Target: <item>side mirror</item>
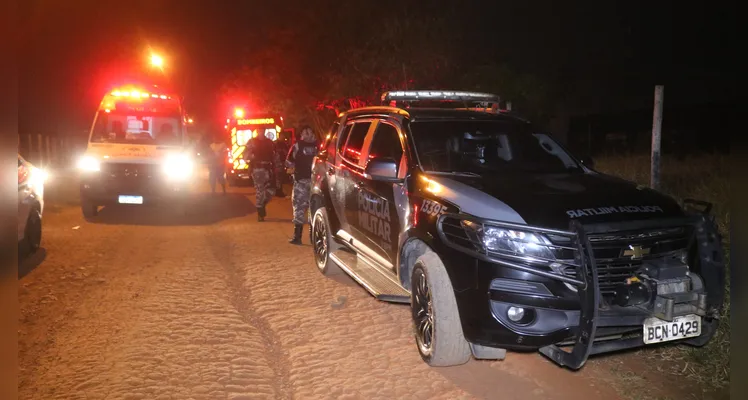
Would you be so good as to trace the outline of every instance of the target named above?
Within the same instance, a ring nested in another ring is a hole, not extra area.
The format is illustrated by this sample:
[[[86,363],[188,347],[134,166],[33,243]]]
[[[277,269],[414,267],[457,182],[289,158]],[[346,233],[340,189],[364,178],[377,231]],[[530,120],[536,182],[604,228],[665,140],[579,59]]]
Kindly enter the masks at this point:
[[[594,161],[589,155],[581,158],[580,160],[583,165],[591,169],[594,169]]]
[[[394,160],[390,158],[376,158],[369,161],[365,169],[365,174],[371,179],[376,181],[396,183],[401,181],[397,176],[398,163]]]

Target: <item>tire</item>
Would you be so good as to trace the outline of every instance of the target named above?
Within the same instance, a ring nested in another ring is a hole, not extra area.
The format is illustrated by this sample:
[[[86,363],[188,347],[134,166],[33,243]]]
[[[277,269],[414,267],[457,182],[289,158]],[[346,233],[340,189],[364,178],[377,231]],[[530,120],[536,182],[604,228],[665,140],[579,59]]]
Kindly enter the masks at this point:
[[[36,253],[40,248],[42,237],[42,219],[41,214],[37,208],[33,208],[28,216],[25,228],[22,249],[29,255]]]
[[[320,272],[326,276],[339,275],[342,271],[330,258],[331,252],[337,249],[337,247],[332,236],[329,220],[325,207],[319,207],[315,213],[311,225],[311,242],[314,254],[315,264]]]
[[[454,293],[449,277],[443,264],[437,255],[433,251],[428,251],[417,259],[411,273],[411,311],[417,348],[422,358],[429,366],[437,367],[463,365],[471,359],[470,347],[464,336]]]
[[[83,199],[81,202],[81,209],[83,216],[85,220],[89,221],[95,218],[98,214],[98,207],[99,206],[88,200]]]

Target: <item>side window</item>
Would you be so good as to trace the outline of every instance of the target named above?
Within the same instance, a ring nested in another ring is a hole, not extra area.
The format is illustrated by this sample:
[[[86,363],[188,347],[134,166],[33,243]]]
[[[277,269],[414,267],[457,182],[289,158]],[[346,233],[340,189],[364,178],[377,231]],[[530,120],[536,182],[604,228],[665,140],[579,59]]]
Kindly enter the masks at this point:
[[[361,152],[366,135],[371,125],[371,122],[358,122],[354,124],[349,136],[344,152],[342,154],[345,159],[354,164],[358,164],[361,154]]]
[[[369,153],[369,160],[376,158],[390,158],[399,163],[403,154],[403,150],[396,127],[387,123],[380,122],[374,135]]]
[[[338,151],[342,153],[343,149],[345,145],[351,130],[353,126],[353,124],[347,124],[343,130],[340,135],[340,138],[338,142],[338,148],[337,146]]]

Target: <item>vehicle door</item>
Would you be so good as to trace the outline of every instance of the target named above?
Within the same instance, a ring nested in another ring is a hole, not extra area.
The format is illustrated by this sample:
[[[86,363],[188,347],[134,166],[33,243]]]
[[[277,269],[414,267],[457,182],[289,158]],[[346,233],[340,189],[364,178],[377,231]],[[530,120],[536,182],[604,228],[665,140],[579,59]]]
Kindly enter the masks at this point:
[[[405,221],[405,215],[408,206],[405,185],[401,183],[388,183],[374,180],[365,175],[358,178],[359,202],[359,215],[358,222],[361,230],[367,233],[368,240],[367,245],[390,265],[394,267],[397,252],[399,236]],[[393,120],[384,119],[378,121],[372,137],[364,151],[366,158],[366,163],[376,158],[389,158],[396,162],[398,166],[397,174],[401,179],[405,177],[407,167],[402,140],[402,131],[398,122]]]
[[[321,180],[325,180],[328,189],[331,202],[328,206],[328,213],[333,213],[337,216],[342,228],[347,230],[347,225],[345,221],[345,197],[338,195],[342,192],[342,180],[337,180],[341,173],[338,167],[341,162],[338,150],[339,147],[343,147],[352,127],[352,124],[346,125],[341,130],[339,121],[336,121],[328,134],[321,152],[317,156],[317,161],[323,164],[319,166],[315,166],[315,173],[322,176]]]
[[[340,131],[339,137],[333,151],[333,156],[329,158],[332,165],[332,169],[328,169],[330,196],[333,204],[333,209],[339,221],[341,229],[347,232],[351,231],[346,213],[346,181],[349,180],[350,170],[344,166],[343,154],[347,141],[354,126],[353,122],[349,121]]]
[[[362,151],[365,147],[365,142],[369,136],[375,125],[373,119],[359,119],[353,121],[353,125],[347,138],[345,145],[339,149],[339,153],[341,161],[338,168],[339,173],[338,178],[339,191],[338,195],[344,199],[345,215],[348,228],[345,230],[357,241],[365,242],[366,238],[359,226],[358,215],[359,206],[358,185],[362,178],[364,169],[363,162]]]

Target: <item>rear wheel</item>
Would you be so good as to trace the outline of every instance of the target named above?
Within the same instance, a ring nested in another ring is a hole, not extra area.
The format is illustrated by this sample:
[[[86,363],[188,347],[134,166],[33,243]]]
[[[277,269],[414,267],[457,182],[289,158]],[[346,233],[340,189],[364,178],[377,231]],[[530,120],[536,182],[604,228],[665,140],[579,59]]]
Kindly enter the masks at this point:
[[[337,247],[332,236],[329,221],[325,207],[321,207],[316,210],[311,226],[311,242],[313,247],[315,262],[320,272],[326,276],[339,274],[342,270],[330,259],[330,255]]]
[[[435,253],[429,251],[417,259],[411,275],[411,309],[417,347],[422,358],[429,366],[453,366],[463,364],[470,360],[471,354],[469,345],[464,336],[454,293],[449,277],[443,264]]]
[[[81,210],[84,217],[87,221],[92,219],[98,216],[98,205],[86,199],[81,199]]]

